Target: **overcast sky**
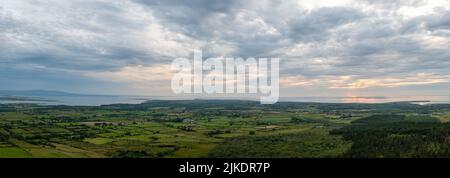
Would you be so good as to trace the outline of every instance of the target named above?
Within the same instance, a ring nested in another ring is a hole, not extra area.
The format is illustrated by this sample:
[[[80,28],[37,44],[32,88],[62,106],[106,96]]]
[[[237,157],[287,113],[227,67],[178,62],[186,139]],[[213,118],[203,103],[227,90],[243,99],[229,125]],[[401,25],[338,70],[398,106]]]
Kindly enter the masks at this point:
[[[0,0],[0,89],[17,90],[40,89],[87,93],[153,95],[170,95],[170,63],[177,57],[190,57],[193,49],[202,49],[207,56],[256,57],[281,57],[281,96],[392,96],[415,95],[450,95],[450,0],[316,0],[312,1],[244,0],[213,1],[209,0],[17,0]]]

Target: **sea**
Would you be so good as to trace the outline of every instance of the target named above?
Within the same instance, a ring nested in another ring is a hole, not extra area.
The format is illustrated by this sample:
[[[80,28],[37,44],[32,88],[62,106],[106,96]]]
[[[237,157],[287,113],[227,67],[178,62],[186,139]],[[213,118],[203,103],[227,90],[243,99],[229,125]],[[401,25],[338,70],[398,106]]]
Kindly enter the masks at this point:
[[[247,99],[237,98],[199,98],[187,97],[183,98],[171,96],[124,96],[102,95],[86,95],[74,96],[70,95],[68,96],[29,96],[10,99],[6,97],[2,98],[0,96],[0,104],[23,103],[30,103],[44,105],[57,105],[80,106],[96,106],[114,104],[139,104],[151,100],[176,100],[202,99],[245,100]],[[408,102],[421,105],[432,104],[450,104],[450,96],[435,95],[437,96],[415,96],[393,97],[281,97],[278,102],[302,102],[325,103],[380,103],[403,102]],[[249,100],[258,100],[256,99],[248,99]]]

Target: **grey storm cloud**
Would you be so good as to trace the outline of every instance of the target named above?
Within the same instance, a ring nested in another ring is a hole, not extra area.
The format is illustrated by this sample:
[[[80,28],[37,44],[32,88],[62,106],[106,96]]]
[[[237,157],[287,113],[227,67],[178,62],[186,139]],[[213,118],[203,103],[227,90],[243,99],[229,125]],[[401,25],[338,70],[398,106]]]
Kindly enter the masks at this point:
[[[329,38],[329,34],[331,30],[342,25],[357,21],[363,18],[364,14],[358,10],[353,8],[339,7],[335,7],[331,8],[327,7],[325,8],[321,8],[314,10],[302,17],[298,17],[298,19],[294,19],[290,22],[291,26],[289,33],[292,39],[300,41],[313,41],[326,40]]]
[[[429,21],[425,22],[427,27],[431,30],[435,31],[436,30],[450,30],[450,11],[447,10],[441,14],[439,14],[433,17],[429,18]]]
[[[86,70],[105,70],[119,68],[130,63],[137,63],[147,61],[158,61],[158,55],[149,52],[137,43],[135,33],[136,29],[144,29],[149,22],[142,22],[147,19],[132,19],[119,4],[111,4],[107,2],[75,1],[68,2],[48,1],[26,1],[2,2],[2,9],[0,34],[3,41],[1,45],[1,61],[8,61],[15,64],[20,63],[33,63],[56,68],[62,68]]]
[[[207,0],[195,0],[191,1],[177,0],[135,0],[133,1],[144,6],[150,10],[154,11],[154,15],[168,28],[178,31],[193,37],[207,40],[211,38],[214,32],[210,28],[209,19],[221,14],[225,16],[225,18],[229,18],[229,16],[233,16],[234,10],[238,9],[236,4],[241,1],[232,0],[228,1],[216,1],[214,4]],[[220,23],[224,23],[225,21],[220,21]],[[229,19],[222,19],[225,20],[231,20]]]
[[[301,1],[281,0],[218,1],[202,0],[120,0],[116,1],[94,0],[73,0],[69,1],[53,0],[0,0],[0,68],[11,68],[1,75],[12,75],[28,70],[41,69],[79,73],[88,72],[114,72],[133,65],[152,66],[167,64],[176,57],[188,57],[194,48],[204,49],[205,56],[273,57],[282,57],[281,72],[283,76],[302,76],[307,80],[322,79],[321,76],[353,76],[359,79],[382,77],[398,78],[419,73],[432,73],[442,75],[449,75],[450,59],[450,8],[448,1],[400,0],[396,1],[380,0]]]

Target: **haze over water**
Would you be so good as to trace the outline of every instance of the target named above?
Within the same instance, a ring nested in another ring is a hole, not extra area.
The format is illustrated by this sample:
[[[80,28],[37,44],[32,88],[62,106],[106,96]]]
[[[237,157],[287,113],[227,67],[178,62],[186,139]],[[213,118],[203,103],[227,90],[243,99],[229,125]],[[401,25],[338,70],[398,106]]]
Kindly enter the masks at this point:
[[[236,100],[240,99],[243,100],[252,100],[254,99],[232,98],[201,98],[187,97],[183,98],[167,96],[105,96],[87,95],[85,96],[28,96],[24,97],[19,100],[15,99],[0,99],[0,104],[19,103],[32,103],[46,105],[58,105],[81,106],[96,106],[112,104],[139,104],[149,100],[168,100],[213,99]],[[326,103],[378,103],[401,102],[410,102],[418,104],[441,104],[450,103],[450,96],[410,96],[406,97],[281,97],[279,102],[303,102]]]

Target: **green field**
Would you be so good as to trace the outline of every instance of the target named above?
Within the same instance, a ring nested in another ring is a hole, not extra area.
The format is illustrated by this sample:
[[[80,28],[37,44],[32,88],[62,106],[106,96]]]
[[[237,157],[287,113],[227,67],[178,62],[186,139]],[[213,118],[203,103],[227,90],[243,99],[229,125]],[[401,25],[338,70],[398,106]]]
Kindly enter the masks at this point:
[[[0,158],[27,158],[32,157],[32,155],[25,151],[20,148],[16,147],[1,147],[0,150]]]
[[[450,157],[450,105],[418,105],[406,103],[367,104],[280,103],[273,105],[261,105],[257,102],[245,101],[221,101],[194,100],[190,101],[151,101],[141,104],[122,104],[93,107],[71,106],[46,106],[30,104],[8,104],[0,105],[0,158],[99,158],[108,157],[131,158],[229,157],[248,158],[265,158],[269,157],[286,158],[312,158],[373,157],[379,158],[394,157]]]

